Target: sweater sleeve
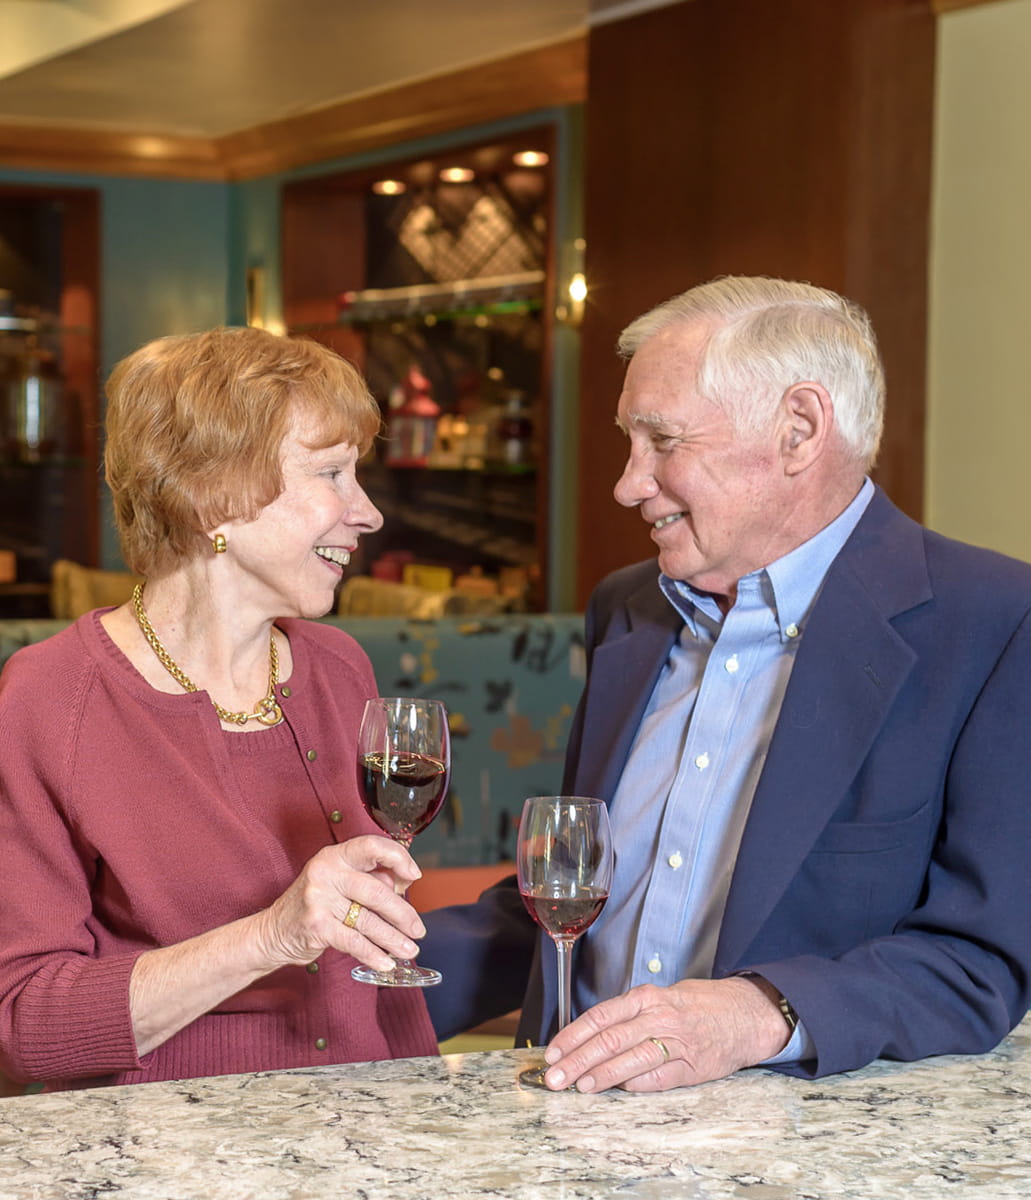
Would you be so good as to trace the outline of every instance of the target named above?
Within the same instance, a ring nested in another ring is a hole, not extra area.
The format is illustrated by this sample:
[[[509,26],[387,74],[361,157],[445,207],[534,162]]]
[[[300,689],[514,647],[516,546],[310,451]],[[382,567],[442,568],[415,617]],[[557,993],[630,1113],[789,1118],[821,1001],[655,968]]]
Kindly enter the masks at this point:
[[[97,866],[89,849],[79,838],[67,804],[74,790],[74,752],[90,664],[71,665],[66,655],[31,647],[13,656],[0,679],[0,839],[4,865],[0,887],[0,1067],[13,1078],[25,1081],[105,1074],[139,1066],[128,1003],[128,982],[139,947],[103,957],[96,957],[90,887]]]

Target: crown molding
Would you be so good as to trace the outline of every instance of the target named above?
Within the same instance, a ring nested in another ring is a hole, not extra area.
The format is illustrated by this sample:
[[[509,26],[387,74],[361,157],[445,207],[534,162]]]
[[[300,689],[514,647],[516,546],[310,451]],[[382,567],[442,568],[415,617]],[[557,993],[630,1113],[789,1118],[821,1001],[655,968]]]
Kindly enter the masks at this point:
[[[1004,0],[932,0],[932,8],[936,16],[962,9],[980,6],[989,3],[1000,3]]]
[[[0,123],[0,165],[8,168],[181,179],[240,181],[547,108],[585,102],[587,87],[586,33],[569,39],[385,91],[363,95],[319,110],[218,138],[186,137],[144,133]]]
[[[108,130],[0,123],[0,166],[5,168],[97,174],[221,180],[227,177],[217,144],[210,139]]]

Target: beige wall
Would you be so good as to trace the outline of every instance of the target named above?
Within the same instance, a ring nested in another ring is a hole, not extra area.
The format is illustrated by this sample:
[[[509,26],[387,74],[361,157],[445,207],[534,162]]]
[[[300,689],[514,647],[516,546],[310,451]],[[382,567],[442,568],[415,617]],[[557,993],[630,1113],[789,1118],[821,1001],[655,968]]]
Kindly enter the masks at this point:
[[[999,0],[942,16],[939,21],[937,112],[932,231],[926,493],[925,523],[946,534],[1031,560],[1031,68],[1031,0]]]

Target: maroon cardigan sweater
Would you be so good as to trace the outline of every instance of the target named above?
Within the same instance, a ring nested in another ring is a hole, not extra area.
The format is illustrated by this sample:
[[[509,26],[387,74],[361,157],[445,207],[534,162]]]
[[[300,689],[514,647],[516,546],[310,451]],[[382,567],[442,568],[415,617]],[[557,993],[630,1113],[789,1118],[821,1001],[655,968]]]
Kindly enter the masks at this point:
[[[369,661],[351,637],[329,626],[289,619],[278,623],[291,642],[292,676],[277,689],[286,720],[272,730],[242,734],[223,731],[206,692],[169,696],[150,687],[108,637],[96,610],[59,634],[14,654],[0,678],[0,1067],[16,1080],[46,1080],[50,1089],[156,1080],[438,1053],[435,1037],[419,990],[381,989],[351,981],[352,958],[328,949],[314,966],[281,968],[225,1001],[142,1058],[136,1054],[128,1003],[130,972],[141,951],[169,945],[257,911],[279,896],[320,846],[377,830],[359,802],[354,755],[362,705],[377,690]]]

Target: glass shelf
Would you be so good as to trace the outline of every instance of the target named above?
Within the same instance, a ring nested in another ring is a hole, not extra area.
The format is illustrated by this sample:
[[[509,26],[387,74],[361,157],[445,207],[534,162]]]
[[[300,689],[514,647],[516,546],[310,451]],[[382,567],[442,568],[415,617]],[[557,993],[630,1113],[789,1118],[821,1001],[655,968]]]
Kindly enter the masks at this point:
[[[345,292],[341,297],[340,323],[359,324],[402,319],[424,320],[429,317],[439,320],[492,315],[523,314],[540,309],[544,303],[545,271],[536,270],[505,275],[441,283]]]
[[[29,335],[34,334],[55,336],[74,335],[89,335],[93,331],[86,327],[62,325],[46,318],[40,318],[5,315],[0,315],[0,333]]]

